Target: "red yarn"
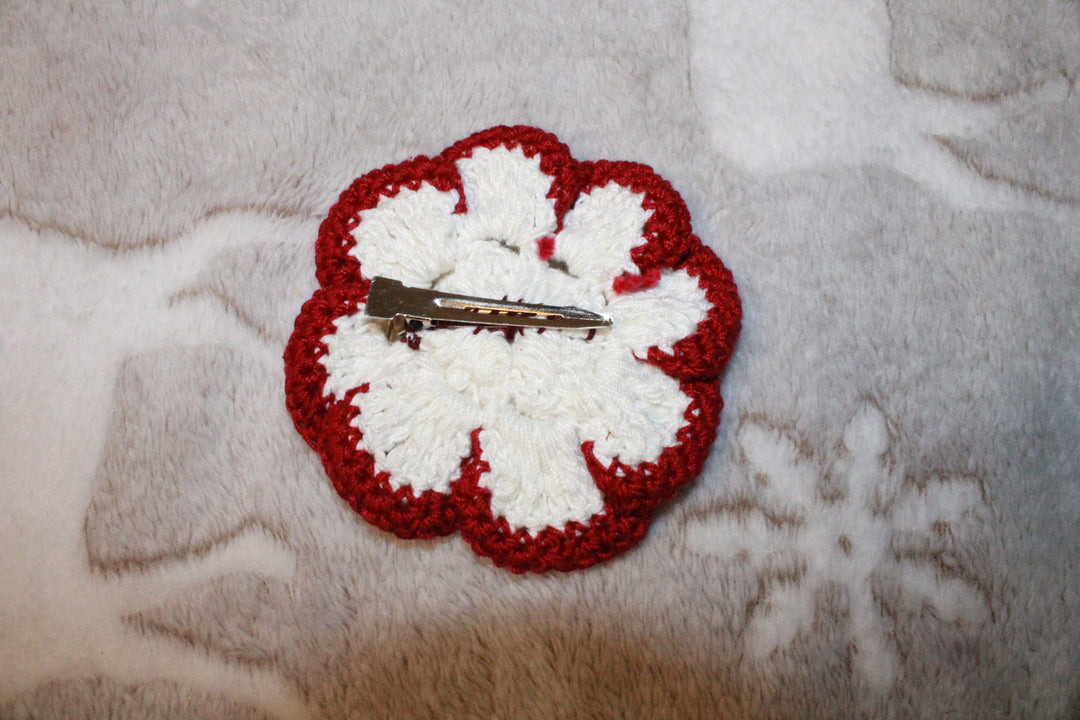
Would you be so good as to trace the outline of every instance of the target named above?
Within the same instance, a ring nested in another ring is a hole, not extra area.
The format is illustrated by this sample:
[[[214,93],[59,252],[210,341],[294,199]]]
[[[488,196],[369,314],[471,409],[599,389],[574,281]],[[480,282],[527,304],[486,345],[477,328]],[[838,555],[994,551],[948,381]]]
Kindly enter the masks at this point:
[[[561,230],[564,217],[578,195],[579,179],[576,162],[572,157],[567,146],[559,141],[556,136],[536,128],[525,126],[497,126],[477,133],[456,143],[444,151],[439,157],[450,165],[462,158],[471,156],[477,148],[493,149],[500,146],[512,149],[520,149],[526,157],[540,156],[539,168],[544,173],[555,178],[546,197],[554,200],[554,209],[557,221],[556,233]]]
[[[321,455],[324,466],[338,493],[366,520],[403,538],[429,538],[455,531],[455,513],[451,496],[428,490],[415,495],[407,484],[394,490],[388,473],[375,473],[373,455],[357,447],[363,435],[350,423],[359,413],[352,401],[356,394],[369,391],[366,383],[337,400],[322,393],[329,375],[320,360],[328,352],[323,338],[335,332],[333,322],[336,318],[355,313],[359,303],[366,299],[369,282],[362,287],[334,287],[318,289],[302,308],[284,356],[286,373],[286,404],[302,437]]]
[[[555,249],[555,236],[548,235],[541,238],[537,241],[538,253],[539,259],[546,262],[554,255]]]
[[[360,263],[349,251],[356,246],[352,231],[360,222],[359,216],[363,211],[374,208],[383,197],[394,197],[403,189],[418,190],[424,182],[441,191],[457,191],[459,200],[454,212],[462,213],[466,209],[465,196],[456,167],[442,158],[429,159],[423,155],[396,165],[388,165],[356,179],[348,189],[343,192],[321,225],[316,243],[316,277],[322,287],[362,285],[365,300],[368,282],[360,275]]]
[[[452,145],[435,158],[420,157],[370,172],[356,180],[340,197],[321,226],[316,244],[316,275],[321,287],[303,306],[285,353],[286,403],[299,433],[319,454],[337,492],[366,520],[403,538],[432,537],[458,530],[476,552],[515,572],[580,569],[608,559],[635,545],[646,533],[654,510],[700,472],[716,434],[722,405],[717,378],[732,353],[741,323],[740,301],[731,275],[714,253],[693,234],[686,205],[670,184],[645,165],[629,162],[576,162],[558,138],[535,128],[501,126],[482,131]],[[328,374],[320,359],[329,351],[323,338],[336,332],[335,319],[358,312],[371,286],[354,254],[353,231],[361,221],[361,212],[376,207],[380,200],[426,183],[443,192],[458,192],[457,214],[469,209],[455,163],[482,148],[518,148],[526,157],[539,157],[539,169],[554,179],[547,197],[553,201],[557,224],[556,233],[536,240],[540,261],[552,259],[564,218],[580,194],[615,183],[641,195],[643,209],[651,212],[643,228],[643,243],[630,251],[638,270],[613,279],[612,289],[620,294],[656,285],[663,271],[683,270],[696,279],[711,306],[693,334],[675,343],[669,353],[652,346],[643,359],[678,380],[689,403],[674,445],[664,449],[656,459],[630,467],[616,459],[604,465],[595,455],[593,441],[581,444],[582,457],[604,499],[603,510],[583,523],[573,521],[560,528],[548,527],[533,535],[493,516],[490,492],[481,486],[481,479],[490,469],[480,444],[480,427],[471,432],[471,450],[448,494],[429,491],[414,493],[407,480],[376,471],[372,454],[359,448],[362,433],[351,424],[359,412],[352,399],[369,390],[365,383],[338,399],[324,394]]]
[[[635,274],[625,273],[615,278],[612,284],[612,288],[616,294],[623,294],[649,288],[654,287],[658,284],[661,278],[661,273],[659,267],[653,267],[640,274]]]

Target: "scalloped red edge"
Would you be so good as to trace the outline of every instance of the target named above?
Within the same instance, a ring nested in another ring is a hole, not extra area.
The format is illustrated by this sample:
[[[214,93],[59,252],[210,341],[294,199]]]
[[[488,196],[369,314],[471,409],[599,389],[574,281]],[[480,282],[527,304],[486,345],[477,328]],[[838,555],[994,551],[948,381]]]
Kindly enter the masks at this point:
[[[302,307],[284,354],[287,405],[299,433],[320,456],[336,491],[367,521],[402,538],[429,538],[458,531],[476,552],[515,572],[580,569],[604,561],[635,546],[647,532],[654,509],[699,474],[716,434],[722,406],[718,376],[732,353],[741,325],[741,307],[734,279],[715,254],[693,234],[686,204],[672,186],[645,164],[612,161],[578,162],[554,135],[528,126],[493,127],[459,141],[434,158],[421,156],[366,173],[344,191],[321,225],[316,243],[316,276],[321,286]],[[460,199],[454,212],[467,212],[465,195],[455,162],[477,149],[498,147],[520,148],[528,157],[540,156],[540,169],[554,178],[547,197],[553,200],[558,225],[555,235],[540,238],[542,254],[555,252],[564,217],[579,195],[614,182],[643,195],[643,206],[652,212],[644,227],[644,243],[630,252],[639,274],[612,279],[618,293],[654,285],[662,269],[682,269],[697,280],[712,306],[693,334],[677,342],[669,353],[651,347],[643,359],[680,381],[680,389],[690,399],[676,445],[665,449],[656,460],[629,467],[616,460],[605,466],[594,456],[592,442],[582,443],[582,457],[604,497],[604,509],[585,523],[570,522],[563,528],[547,528],[534,535],[510,528],[505,519],[492,516],[489,493],[479,483],[487,469],[477,427],[471,435],[472,449],[448,495],[432,491],[414,493],[406,482],[395,490],[387,472],[376,473],[372,454],[358,448],[361,433],[350,424],[358,412],[351,399],[367,387],[361,386],[339,400],[323,394],[328,374],[320,361],[327,351],[323,338],[334,332],[335,319],[356,312],[367,297],[370,281],[350,251],[356,244],[351,232],[359,224],[361,213],[405,188],[416,189],[425,181],[441,191],[457,190]]]

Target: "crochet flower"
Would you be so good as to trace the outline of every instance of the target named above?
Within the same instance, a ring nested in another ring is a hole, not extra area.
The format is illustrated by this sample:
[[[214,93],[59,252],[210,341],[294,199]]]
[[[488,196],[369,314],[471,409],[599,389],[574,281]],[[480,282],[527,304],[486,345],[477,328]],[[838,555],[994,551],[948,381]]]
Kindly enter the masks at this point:
[[[644,537],[654,509],[699,473],[715,435],[721,407],[717,378],[735,343],[742,315],[732,275],[692,231],[686,205],[669,184],[645,165],[627,162],[577,162],[552,134],[521,126],[492,128],[458,142],[433,159],[422,156],[363,175],[344,192],[321,227],[315,249],[319,289],[303,307],[285,354],[287,404],[299,432],[319,454],[337,491],[364,519],[403,538],[427,538],[459,531],[476,552],[515,572],[582,568],[626,550]],[[456,294],[579,307],[609,315],[612,327],[588,331],[437,326],[388,342],[383,324],[363,315],[371,279],[377,275]]]

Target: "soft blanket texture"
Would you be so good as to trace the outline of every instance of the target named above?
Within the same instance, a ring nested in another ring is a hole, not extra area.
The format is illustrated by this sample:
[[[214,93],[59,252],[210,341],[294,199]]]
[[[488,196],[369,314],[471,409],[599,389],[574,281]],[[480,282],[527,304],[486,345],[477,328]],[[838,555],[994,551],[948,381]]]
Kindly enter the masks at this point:
[[[1080,712],[1080,568],[1076,527],[1080,510],[1080,3],[1070,0],[701,0],[664,4],[616,2],[208,3],[5,3],[0,9],[0,599],[0,717],[252,718],[425,717],[1076,717]],[[725,401],[719,435],[701,478],[661,510],[648,535],[634,551],[584,572],[515,576],[474,555],[457,538],[404,542],[361,521],[338,496],[285,410],[282,353],[301,303],[314,292],[314,241],[319,221],[353,178],[377,167],[441,148],[486,126],[521,123],[554,131],[578,159],[629,159],[650,164],[684,195],[697,232],[735,274],[745,313],[742,336],[722,384]]]

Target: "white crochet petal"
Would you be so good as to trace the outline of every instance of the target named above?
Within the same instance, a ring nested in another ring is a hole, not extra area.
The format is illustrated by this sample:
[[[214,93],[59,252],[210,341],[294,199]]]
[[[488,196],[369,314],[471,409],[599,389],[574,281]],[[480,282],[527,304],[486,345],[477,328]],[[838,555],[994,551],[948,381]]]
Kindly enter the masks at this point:
[[[466,195],[467,213],[461,217],[458,228],[459,236],[464,242],[496,241],[533,256],[537,255],[536,240],[555,231],[557,224],[553,200],[546,197],[550,192],[554,178],[540,170],[540,156],[527,157],[520,147],[509,149],[503,145],[492,149],[475,147],[470,156],[456,161]]]
[[[548,332],[540,336],[531,336],[516,342],[507,386],[508,396],[517,412],[539,421],[565,421],[578,428],[573,447],[587,440],[595,441],[594,454],[605,464],[617,457],[624,463],[634,465],[657,458],[664,448],[675,444],[677,431],[685,424],[684,413],[690,401],[681,391],[678,382],[650,364],[636,360],[630,353],[597,335],[591,342],[565,333]]]
[[[548,527],[560,530],[570,521],[585,522],[603,509],[603,500],[584,464],[576,442],[577,432],[572,423],[564,420],[540,421],[517,414],[513,414],[482,430],[479,437],[484,457],[492,470],[479,478],[480,485],[492,492],[491,509],[495,518],[503,517],[513,529],[524,528],[533,535]]]
[[[603,363],[580,388],[581,404],[600,409],[594,414],[585,416],[579,421],[581,441],[594,440],[593,454],[605,465],[617,457],[622,463],[633,466],[656,459],[666,447],[674,446],[677,441],[677,433],[686,423],[684,414],[691,400],[681,391],[679,382],[652,365],[636,360],[627,352],[607,352]]]
[[[415,363],[400,368],[395,378],[384,384],[372,384],[368,393],[357,394],[353,401],[361,411],[353,422],[363,434],[362,445],[373,455],[376,472],[390,472],[390,485],[395,488],[408,484],[416,492],[431,490],[448,494],[450,483],[459,478],[461,462],[471,453],[470,433],[481,425],[479,408],[465,395],[450,391],[441,378],[441,373],[429,363]]]
[[[333,322],[337,331],[322,338],[327,347],[327,354],[320,359],[328,375],[323,392],[340,400],[350,391],[366,383],[381,383],[391,376],[409,359],[408,348],[402,344],[387,342],[384,328],[379,324],[366,319],[361,310],[354,314],[340,317]]]
[[[629,349],[640,357],[644,357],[649,347],[654,346],[669,353],[675,342],[695,332],[699,323],[704,320],[711,305],[696,279],[683,270],[675,271],[662,271],[659,283],[655,286],[618,295],[613,293],[605,310],[614,320],[610,330],[614,343]]]
[[[360,212],[360,223],[351,232],[357,243],[349,252],[361,262],[365,277],[371,278],[380,275],[397,279],[407,284],[427,286],[454,266],[457,254],[455,230],[456,220],[453,211],[459,200],[457,191],[441,191],[424,182],[418,190],[403,189],[394,197],[381,197],[376,207]]]
[[[553,259],[565,263],[570,274],[578,277],[590,284],[605,289],[609,288],[614,278],[626,272],[637,273],[638,269],[630,255],[631,249],[644,243],[644,225],[653,212],[642,208],[643,195],[612,181],[606,185],[581,194],[572,208],[565,216],[563,229],[557,237]]]
[[[431,490],[447,494],[451,482],[458,478],[461,461],[471,452],[469,433],[481,425],[479,408],[468,395],[453,391],[448,385],[443,371],[428,354],[414,352],[404,343],[387,341],[380,324],[368,321],[359,313],[336,320],[337,332],[323,339],[329,351],[321,360],[328,373],[325,392],[339,399],[352,389],[367,384],[368,392],[356,394],[351,402],[361,411],[352,423],[363,435],[359,448],[372,453],[376,472],[388,471],[393,488],[410,485],[415,492]]]

